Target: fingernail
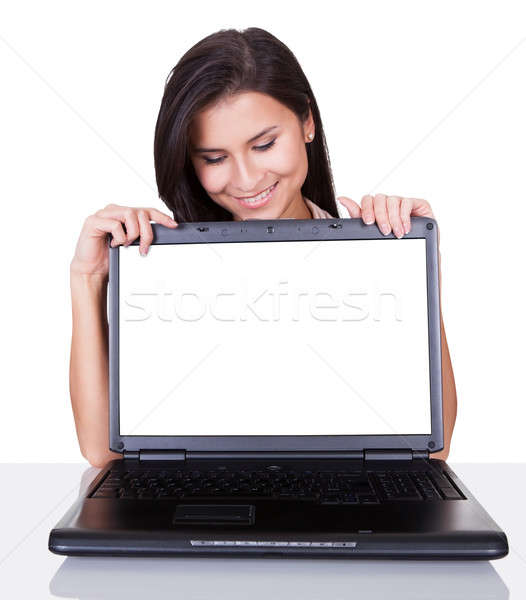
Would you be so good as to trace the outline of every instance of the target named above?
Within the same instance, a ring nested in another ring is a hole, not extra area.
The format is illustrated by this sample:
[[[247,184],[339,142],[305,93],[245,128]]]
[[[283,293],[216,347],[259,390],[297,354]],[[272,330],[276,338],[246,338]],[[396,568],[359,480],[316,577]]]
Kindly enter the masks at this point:
[[[368,219],[366,221],[365,219],[365,224],[369,225],[372,224],[373,224],[374,220]]]
[[[400,239],[404,234],[402,230],[398,229],[396,229],[395,232],[395,236]]]
[[[388,226],[386,225],[382,225],[381,228],[382,233],[385,235],[389,234],[390,230]]]
[[[147,252],[144,248],[140,248],[140,255],[142,256],[146,256]]]

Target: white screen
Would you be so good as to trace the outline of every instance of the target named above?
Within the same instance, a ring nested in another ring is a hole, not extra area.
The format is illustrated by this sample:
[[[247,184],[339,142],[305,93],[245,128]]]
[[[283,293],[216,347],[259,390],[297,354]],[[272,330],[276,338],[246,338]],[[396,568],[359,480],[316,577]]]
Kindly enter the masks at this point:
[[[425,434],[431,433],[425,239],[403,239],[343,240],[153,245],[146,257],[140,257],[137,246],[120,247],[119,315],[120,337],[120,435],[292,435]]]

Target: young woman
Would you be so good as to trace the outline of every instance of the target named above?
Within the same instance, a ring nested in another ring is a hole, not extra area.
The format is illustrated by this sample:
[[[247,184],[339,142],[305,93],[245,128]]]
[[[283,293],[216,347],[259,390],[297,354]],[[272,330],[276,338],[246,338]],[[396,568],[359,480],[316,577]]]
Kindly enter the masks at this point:
[[[155,131],[154,152],[157,185],[160,197],[172,213],[173,218],[154,208],[134,208],[111,204],[88,217],[84,223],[70,267],[73,319],[70,372],[70,393],[81,453],[95,467],[122,455],[108,451],[108,352],[107,347],[106,292],[108,273],[107,234],[113,235],[112,246],[127,245],[139,237],[139,251],[145,256],[152,241],[151,220],[172,228],[179,222],[293,218],[298,219],[338,217],[330,164],[320,115],[314,94],[299,64],[290,50],[270,33],[258,28],[223,30],[206,37],[189,50],[174,67],[167,79]],[[361,218],[368,225],[376,223],[384,234],[394,233],[399,239],[410,231],[410,215],[434,217],[429,203],[420,199],[379,194],[364,196],[360,205],[345,196],[337,198],[353,218]],[[434,456],[445,459],[448,455],[456,414],[456,393],[453,373],[441,314],[445,448]]]

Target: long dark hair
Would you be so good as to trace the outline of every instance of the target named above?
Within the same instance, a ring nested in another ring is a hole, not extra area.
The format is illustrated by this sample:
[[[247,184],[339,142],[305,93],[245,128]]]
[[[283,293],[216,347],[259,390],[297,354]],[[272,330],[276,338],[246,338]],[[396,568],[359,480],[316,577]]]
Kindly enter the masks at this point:
[[[288,47],[266,30],[253,27],[240,31],[233,29],[221,30],[202,39],[185,53],[167,77],[155,130],[154,149],[155,170],[159,196],[171,211],[176,221],[184,222],[233,220],[231,213],[213,201],[198,180],[188,152],[189,128],[195,115],[201,110],[225,97],[239,92],[250,91],[265,93],[289,108],[303,123],[307,118],[310,105],[315,125],[315,139],[306,145],[308,168],[306,179],[301,189],[301,193],[333,216],[338,216],[329,156],[317,103],[307,79],[294,55]]]

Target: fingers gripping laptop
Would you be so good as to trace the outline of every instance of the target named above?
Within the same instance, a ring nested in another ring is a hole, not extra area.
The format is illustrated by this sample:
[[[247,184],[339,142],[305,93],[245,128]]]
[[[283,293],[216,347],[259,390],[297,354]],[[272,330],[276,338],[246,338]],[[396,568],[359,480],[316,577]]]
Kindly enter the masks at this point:
[[[110,249],[109,321],[110,325],[110,449],[124,455],[106,466],[50,533],[49,550],[64,555],[213,556],[267,555],[381,558],[494,559],[508,554],[507,537],[446,463],[431,456],[443,447],[437,227],[433,218],[413,217],[411,232],[401,240],[352,219],[300,220],[182,223],[174,230],[154,224],[154,242],[147,257],[140,257],[136,244]]]

